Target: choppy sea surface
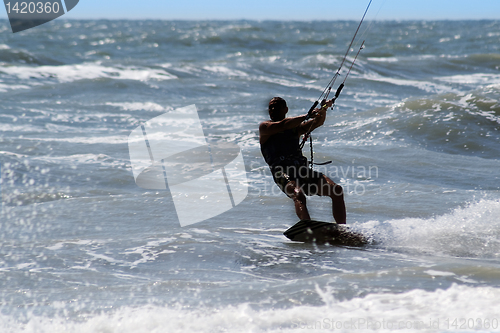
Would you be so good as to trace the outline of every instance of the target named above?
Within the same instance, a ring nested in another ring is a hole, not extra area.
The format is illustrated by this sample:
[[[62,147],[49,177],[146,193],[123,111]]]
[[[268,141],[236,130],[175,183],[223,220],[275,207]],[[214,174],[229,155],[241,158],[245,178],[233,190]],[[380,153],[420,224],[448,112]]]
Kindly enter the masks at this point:
[[[305,113],[338,69],[358,22],[186,21],[56,21],[13,35],[6,20],[0,22],[0,152],[2,211],[0,217],[0,331],[5,332],[241,332],[375,331],[500,331],[500,21],[439,21],[365,22],[340,74],[344,76],[362,40],[366,41],[341,94],[323,127],[313,133],[316,162],[334,161],[318,168],[344,187],[349,227],[370,236],[371,244],[361,248],[293,243],[281,234],[297,221],[291,200],[277,190],[259,150],[257,124],[267,119],[266,104],[273,95],[287,99],[291,117]],[[135,184],[126,140],[131,131],[154,117],[195,103],[207,140],[236,143],[243,151],[250,193],[240,205],[218,216],[187,227],[180,227],[170,191],[142,189]],[[313,196],[307,200],[314,219],[332,221],[329,200]]]

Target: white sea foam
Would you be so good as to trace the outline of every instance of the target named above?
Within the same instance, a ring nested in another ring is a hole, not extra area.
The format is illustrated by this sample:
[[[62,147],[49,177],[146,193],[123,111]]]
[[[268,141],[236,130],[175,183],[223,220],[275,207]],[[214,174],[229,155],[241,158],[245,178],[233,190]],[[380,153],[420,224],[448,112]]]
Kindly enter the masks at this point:
[[[152,102],[127,102],[119,103],[107,102],[106,105],[115,106],[127,111],[142,111],[144,110],[149,111],[153,111],[162,112],[166,111],[166,108],[156,103]]]
[[[105,165],[109,167],[120,167],[129,160],[118,160],[107,155],[103,154],[90,154],[80,154],[57,156],[47,156],[35,157],[32,159],[49,162],[56,164],[60,164],[63,163],[73,165],[92,164],[96,164]]]
[[[0,92],[6,92],[10,90],[25,89],[29,89],[30,87],[26,85],[20,85],[4,84],[0,84]]]
[[[365,79],[378,82],[383,82],[392,84],[398,86],[407,86],[414,87],[420,89],[429,93],[436,93],[440,94],[445,93],[456,92],[456,90],[452,88],[447,85],[435,83],[430,81],[421,81],[415,80],[403,79],[392,77],[385,77],[374,73],[369,74],[363,75]]]
[[[28,323],[21,324],[8,315],[0,315],[0,325],[4,332],[43,332],[107,332],[136,333],[167,332],[171,333],[202,332],[311,332],[323,331],[350,332],[356,331],[365,332],[438,332],[462,330],[471,331],[490,331],[499,329],[500,289],[492,287],[473,287],[454,285],[445,290],[426,291],[418,289],[399,294],[387,293],[371,294],[367,296],[343,301],[335,300],[328,291],[317,287],[316,291],[322,298],[325,304],[321,306],[298,305],[292,308],[266,309],[257,310],[248,304],[218,308],[193,308],[150,306],[120,308],[111,313],[81,316],[77,322],[58,317],[56,318],[32,316]],[[52,307],[64,307],[64,304],[56,303]]]
[[[457,257],[494,258],[500,258],[500,219],[500,201],[494,200],[483,200],[465,207],[457,208],[448,214],[427,219],[419,218],[409,218],[386,221],[372,221],[359,226],[367,233],[374,233],[376,238],[383,246],[416,253],[429,253]]]
[[[262,76],[259,77],[255,79],[264,82],[270,83],[287,87],[302,87],[304,86],[304,82],[300,82],[296,81],[279,78],[274,78]],[[316,87],[319,88],[319,86]]]
[[[75,143],[90,144],[123,144],[127,143],[127,136],[125,135],[103,136],[94,134],[92,136],[86,137],[79,137],[57,138],[39,138],[35,137],[28,139],[32,141],[57,142]]]
[[[204,66],[203,69],[205,70],[213,73],[225,75],[230,77],[233,76],[239,76],[243,77],[248,75],[244,72],[239,70],[232,69],[228,67],[224,66],[218,66],[212,65],[214,66]]]
[[[500,75],[495,74],[479,73],[474,73],[476,74],[458,75],[438,77],[435,79],[437,80],[448,83],[478,85],[484,85],[497,84],[500,79]]]
[[[396,57],[368,57],[367,59],[370,61],[377,62],[381,62],[394,63],[399,61],[400,60]]]
[[[163,70],[155,69],[149,69],[137,67],[113,67],[105,66],[95,63],[87,63],[83,64],[54,66],[40,66],[36,67],[26,66],[19,66],[3,67],[1,71],[22,80],[54,78],[61,83],[73,82],[78,80],[89,79],[106,78],[141,81],[158,80],[160,81],[165,80],[175,79],[175,76]]]

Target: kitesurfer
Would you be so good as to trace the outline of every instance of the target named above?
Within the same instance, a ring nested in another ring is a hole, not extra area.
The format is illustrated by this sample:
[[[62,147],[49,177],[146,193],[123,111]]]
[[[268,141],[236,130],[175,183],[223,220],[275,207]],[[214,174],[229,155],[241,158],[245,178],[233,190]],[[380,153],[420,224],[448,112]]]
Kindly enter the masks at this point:
[[[339,224],[346,224],[346,212],[342,187],[320,172],[312,170],[302,152],[299,142],[300,135],[312,132],[316,128],[324,124],[326,117],[326,110],[333,105],[334,100],[323,101],[320,108],[315,109],[309,116],[307,114],[295,117],[286,117],[288,109],[285,99],[279,97],[273,97],[269,103],[269,112],[270,120],[262,122],[259,126],[259,137],[262,153],[266,162],[269,166],[275,182],[282,191],[293,200],[296,213],[301,221],[311,220],[306,204],[306,195],[329,196],[332,200],[333,219]]]

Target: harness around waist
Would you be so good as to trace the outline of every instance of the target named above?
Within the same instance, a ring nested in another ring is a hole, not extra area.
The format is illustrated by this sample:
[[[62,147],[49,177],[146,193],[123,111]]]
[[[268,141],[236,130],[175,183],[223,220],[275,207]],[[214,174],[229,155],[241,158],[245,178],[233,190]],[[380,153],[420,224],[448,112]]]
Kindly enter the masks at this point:
[[[307,166],[307,158],[303,156],[289,156],[287,157],[283,156],[278,157],[280,158],[275,159],[271,165],[270,164],[271,169],[273,169],[279,167],[298,167]]]

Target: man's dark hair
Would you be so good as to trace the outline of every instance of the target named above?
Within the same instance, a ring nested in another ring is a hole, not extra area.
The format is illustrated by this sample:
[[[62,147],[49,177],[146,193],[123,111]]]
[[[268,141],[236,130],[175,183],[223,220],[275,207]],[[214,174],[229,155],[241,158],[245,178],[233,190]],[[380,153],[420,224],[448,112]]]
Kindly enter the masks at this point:
[[[287,106],[286,102],[283,98],[279,97],[273,97],[269,103],[269,113],[271,120],[275,121],[276,120],[276,112]]]

